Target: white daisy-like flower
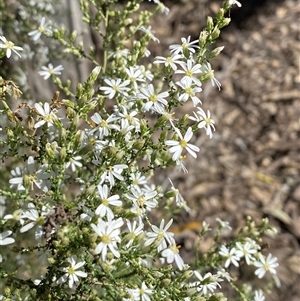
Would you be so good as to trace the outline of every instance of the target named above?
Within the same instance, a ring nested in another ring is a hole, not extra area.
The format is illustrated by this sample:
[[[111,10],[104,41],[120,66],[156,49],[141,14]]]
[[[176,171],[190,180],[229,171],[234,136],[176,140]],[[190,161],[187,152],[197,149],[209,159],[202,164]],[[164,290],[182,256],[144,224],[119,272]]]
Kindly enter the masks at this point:
[[[98,125],[90,132],[97,132],[99,136],[100,139],[102,139],[110,134],[110,130],[114,130],[119,131],[120,129],[119,125],[118,125],[114,123],[119,117],[116,117],[115,114],[110,115],[107,119],[102,118],[100,114],[97,112],[91,116],[91,120]]]
[[[256,289],[255,294],[253,301],[264,301],[265,299],[265,297],[262,290],[257,290]]]
[[[182,66],[183,70],[176,70],[175,73],[178,74],[184,74],[184,78],[183,76],[182,80],[189,78],[199,87],[201,87],[202,83],[200,81],[197,77],[197,74],[203,74],[202,67],[200,64],[196,64],[194,65],[193,61],[190,59],[189,58],[185,64],[185,62],[181,63],[181,68]]]
[[[212,273],[207,273],[203,276],[196,270],[195,269],[194,273],[197,278],[198,278],[199,282],[197,280],[196,284],[198,285],[198,291],[205,295],[209,295],[207,294],[212,293],[216,290],[217,287],[221,287],[217,280],[218,280],[218,277],[215,275],[210,274]]]
[[[183,137],[178,128],[175,128],[175,130],[180,139],[179,141],[173,140],[169,140],[165,141],[165,144],[172,147],[169,150],[169,152],[174,155],[172,155],[172,159],[175,161],[179,159],[184,149],[195,158],[197,157],[196,151],[197,153],[201,150],[196,146],[189,143],[188,143],[192,138],[193,134],[192,129],[190,126],[187,131]]]
[[[153,292],[153,290],[147,287],[147,286],[143,280],[140,290],[139,288],[139,295],[140,299],[138,300],[145,301],[151,301],[151,298],[150,297]]]
[[[116,220],[112,220],[110,219],[109,218],[107,222],[101,219],[98,219],[98,225],[92,224],[91,225],[92,228],[100,238],[101,242],[96,246],[95,250],[95,254],[101,254],[102,259],[105,263],[106,259],[108,250],[116,257],[118,258],[120,257],[120,253],[118,249],[117,243],[121,242],[121,238],[119,237],[121,230],[121,226],[123,225],[123,221],[121,217]]]
[[[21,226],[22,225],[24,224],[24,220],[22,219],[23,211],[22,209],[19,209],[15,210],[12,214],[8,214],[3,217],[4,220],[12,220],[20,222]]]
[[[150,110],[151,109],[156,112],[161,114],[165,111],[164,109],[168,102],[165,98],[169,96],[169,92],[164,92],[157,94],[155,93],[154,88],[152,84],[151,84],[146,87],[140,89],[140,93],[138,93],[138,97],[147,101],[142,107],[142,111],[146,112]]]
[[[50,28],[50,22],[46,22],[46,21],[45,17],[43,17],[40,22],[40,24],[37,30],[34,30],[28,33],[29,37],[30,35],[33,41],[37,41],[41,36],[42,33],[48,34],[48,35],[52,33],[52,32]]]
[[[206,62],[206,63],[202,65],[202,69],[205,74],[206,77],[211,80],[211,83],[214,88],[215,84],[217,86],[219,91],[221,90],[221,83],[215,78],[214,71],[212,68],[210,63],[208,62]]]
[[[191,37],[190,36],[186,39],[187,38],[181,38],[181,40],[182,44],[177,44],[169,46],[170,49],[172,53],[177,54],[183,54],[188,58],[193,54],[195,53],[195,49],[199,49],[199,46],[195,45],[196,44],[200,41],[198,40],[192,41],[192,42],[190,41]]]
[[[10,237],[9,236],[13,233],[11,232],[13,231],[10,230],[0,233],[0,245],[6,245],[11,244],[15,242],[15,239]]]
[[[121,175],[124,169],[126,169],[129,167],[125,164],[117,164],[113,166],[109,166],[105,172],[101,175],[99,184],[101,185],[106,181],[108,181],[110,185],[110,189],[111,188],[115,185],[115,179],[119,179],[117,180],[122,181],[124,180],[124,177]]]
[[[216,220],[219,224],[219,227],[222,229],[227,229],[231,231],[232,229],[232,228],[229,223],[228,221],[224,221],[222,220],[218,217],[217,216]]]
[[[26,223],[20,230],[21,233],[24,233],[36,226],[35,235],[36,240],[39,240],[42,236],[44,232],[43,227],[46,217],[49,213],[51,211],[44,206],[42,208],[41,213],[38,211],[33,203],[29,203],[28,205],[28,209],[23,212],[22,218],[25,219],[29,220],[29,223]]]
[[[114,214],[112,210],[111,210],[109,206],[116,206],[118,207],[122,205],[122,201],[120,199],[119,195],[115,195],[109,196],[110,192],[108,186],[106,185],[100,186],[102,185],[98,185],[98,191],[100,198],[101,204],[96,208],[95,213],[98,216],[102,218],[105,216],[110,219],[114,219]]]
[[[70,167],[73,173],[74,172],[75,172],[77,168],[81,168],[83,166],[81,162],[79,161],[83,159],[82,158],[81,156],[73,156],[71,157],[70,157],[68,162],[66,164],[66,168]]]
[[[17,169],[11,174],[15,177],[11,179],[10,178],[9,182],[11,185],[11,187],[16,186],[18,190],[23,190],[25,189],[24,185],[32,190],[33,190],[35,184],[35,186],[36,186],[43,191],[46,192],[48,191],[48,187],[47,184],[48,184],[45,180],[49,179],[51,177],[52,173],[50,173],[46,172],[47,166],[46,164],[42,165],[40,168],[36,168],[36,164],[34,159],[31,155],[28,159],[26,169],[25,167],[22,171],[21,169]]]
[[[58,279],[57,282],[58,284],[62,284],[66,282],[68,279],[68,284],[69,288],[72,288],[78,286],[79,282],[80,282],[78,277],[86,278],[87,277],[87,273],[81,270],[77,270],[80,269],[85,263],[85,261],[81,261],[76,263],[77,258],[75,254],[66,260],[70,263],[70,266],[62,268],[59,269],[64,272],[66,273]]]
[[[0,48],[5,49],[6,49],[6,57],[9,59],[12,53],[13,52],[19,56],[20,57],[22,56],[17,52],[19,51],[23,51],[23,48],[19,46],[14,46],[16,45],[12,42],[7,40],[4,36],[0,36],[0,40],[3,42],[0,42]]]
[[[169,244],[173,242],[174,233],[170,232],[167,231],[173,223],[173,219],[171,219],[164,227],[164,219],[162,219],[159,227],[155,226],[157,225],[152,225],[151,228],[153,232],[147,232],[146,235],[148,239],[145,243],[145,247],[151,245],[155,243],[157,245],[157,249],[159,252],[167,248],[167,243],[169,243]]]
[[[39,114],[40,114],[42,119],[35,124],[34,127],[34,128],[38,128],[42,126],[46,123],[47,123],[48,127],[51,126],[55,125],[54,124],[55,119],[58,120],[58,119],[51,110],[49,103],[44,103],[43,108],[39,103],[35,103],[35,108]]]
[[[182,55],[176,54],[174,54],[168,57],[164,57],[160,56],[155,57],[154,62],[152,63],[157,64],[164,64],[165,67],[171,67],[175,72],[177,69],[177,65],[175,64],[179,64],[179,65],[183,62],[182,59]]]
[[[132,205],[131,211],[137,215],[139,218],[141,224],[142,222],[142,218],[148,210],[149,211],[150,211],[157,206],[158,203],[155,197],[158,193],[155,191],[151,191],[144,189],[139,188],[141,187],[136,186],[132,186],[130,189],[130,193],[126,193],[124,196],[130,200],[132,201]]]
[[[211,139],[213,135],[213,133],[211,132],[215,131],[215,125],[214,127],[215,122],[211,117],[210,112],[211,111],[207,110],[207,115],[205,112],[202,108],[198,107],[196,108],[198,109],[197,113],[193,112],[194,116],[189,116],[189,119],[194,121],[197,122],[198,122],[198,128],[204,128],[206,132],[206,136],[207,134]]]
[[[128,78],[133,85],[135,90],[139,89],[138,88],[138,82],[145,82],[145,80],[141,70],[139,67],[134,67],[130,66],[129,68],[125,68],[125,70],[128,76]]]
[[[256,274],[258,277],[259,278],[263,278],[266,272],[267,271],[268,271],[273,274],[276,274],[276,267],[278,266],[277,259],[276,257],[272,257],[272,254],[270,254],[266,257],[260,253],[259,255],[259,259],[258,260],[254,262],[254,266],[258,268],[255,272],[255,276]]]
[[[49,79],[52,75],[60,75],[62,70],[64,69],[62,65],[58,65],[57,67],[52,67],[54,66],[50,63],[49,62],[48,67],[43,66],[42,68],[43,70],[38,72],[39,75],[44,77],[44,81],[45,80]]]
[[[129,248],[133,243],[136,237],[137,237],[143,233],[144,225],[145,224],[140,223],[139,225],[135,219],[132,223],[130,220],[126,220],[127,224],[128,232],[125,237],[126,242],[128,240],[126,247]]]
[[[225,264],[225,268],[228,268],[231,263],[235,266],[238,267],[239,265],[238,260],[239,262],[240,258],[236,253],[236,249],[235,248],[229,249],[224,245],[222,245],[220,250],[219,253],[222,256],[227,258]]]
[[[184,262],[179,253],[179,248],[176,244],[176,243],[172,238],[172,241],[168,248],[163,250],[161,254],[162,256],[166,258],[167,263],[172,263],[175,261],[176,264],[179,269],[179,270],[183,270],[185,265]]]
[[[177,188],[176,189],[172,181],[168,177],[168,181],[169,180],[171,184],[171,188],[174,193],[175,193],[175,198],[176,204],[179,208],[183,208],[187,211],[185,212],[190,212],[191,210],[191,208],[187,206],[187,202],[186,202],[181,194]]]
[[[236,246],[237,250],[236,251],[236,255],[239,257],[244,257],[247,264],[250,265],[254,260],[254,259],[253,255],[257,253],[257,249],[252,246],[254,245],[249,242],[247,242],[243,244],[240,242],[236,242]]]
[[[178,100],[181,102],[185,102],[190,98],[191,98],[194,106],[195,108],[198,104],[202,104],[200,99],[196,96],[196,93],[198,93],[202,91],[202,90],[203,89],[198,86],[195,87],[194,88],[192,79],[188,77],[183,77],[180,82],[176,82],[176,85],[180,87],[182,89],[182,93],[181,91],[177,94],[179,94]]]
[[[150,39],[151,39],[159,43],[159,39],[154,36],[154,31],[152,31],[152,27],[151,26],[145,27],[146,26],[142,26],[138,29],[146,33]]]
[[[105,86],[98,88],[102,91],[104,91],[104,94],[108,96],[109,99],[111,99],[118,93],[125,95],[127,95],[127,92],[131,89],[127,87],[130,83],[130,80],[126,80],[122,82],[122,80],[118,78],[119,79],[104,79],[105,83],[109,86]]]
[[[23,179],[25,171],[25,169],[21,169],[20,167],[16,167],[15,169],[11,171],[11,175],[14,176],[9,180],[10,188],[12,188],[16,186],[16,189],[19,191],[25,190],[25,188],[23,184]]]
[[[241,7],[242,6],[240,2],[236,0],[228,0],[229,5],[238,5],[236,6]]]

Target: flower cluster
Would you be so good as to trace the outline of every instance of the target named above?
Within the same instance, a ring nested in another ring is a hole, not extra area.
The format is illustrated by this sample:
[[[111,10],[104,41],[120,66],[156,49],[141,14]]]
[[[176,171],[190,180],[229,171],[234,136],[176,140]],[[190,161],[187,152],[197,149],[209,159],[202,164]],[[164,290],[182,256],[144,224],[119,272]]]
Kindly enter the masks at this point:
[[[95,52],[85,53],[81,43],[75,44],[76,33],[72,33],[69,42],[65,37],[65,29],[60,29],[42,16],[37,29],[27,32],[35,44],[40,44],[42,35],[51,37],[63,45],[66,53],[71,53],[76,57],[89,59],[95,66],[86,82],[77,84],[76,91],[72,91],[70,82],[64,83],[57,77],[64,69],[62,65],[53,66],[50,62],[37,73],[46,80],[51,79],[66,96],[61,100],[57,91],[51,101],[31,104],[23,103],[20,107],[28,114],[25,121],[11,110],[5,99],[9,90],[15,95],[20,90],[8,81],[1,86],[4,108],[1,112],[13,124],[11,128],[2,126],[0,145],[5,150],[0,152],[0,158],[10,173],[7,177],[8,186],[0,189],[0,196],[5,198],[5,214],[1,223],[0,246],[14,247],[20,254],[14,273],[6,272],[13,284],[25,253],[39,252],[41,278],[33,281],[19,281],[25,287],[23,295],[28,294],[28,300],[46,299],[50,294],[62,300],[129,300],[156,301],[161,299],[192,301],[201,298],[205,300],[220,293],[223,283],[234,281],[228,269],[231,264],[237,267],[241,260],[256,267],[255,275],[260,279],[268,272],[276,275],[277,260],[271,255],[264,257],[255,238],[247,239],[240,237],[227,245],[214,245],[212,254],[208,254],[209,264],[202,262],[189,265],[182,257],[173,226],[173,215],[184,208],[188,214],[191,210],[183,196],[170,179],[159,185],[155,185],[156,173],[164,168],[177,165],[180,171],[189,172],[183,163],[188,154],[193,161],[201,150],[193,133],[200,131],[211,139],[215,130],[215,122],[211,117],[211,112],[202,110],[200,97],[203,82],[207,80],[220,89],[221,85],[216,78],[208,60],[216,51],[204,56],[210,51],[206,44],[213,40],[213,31],[226,22],[224,14],[234,4],[240,5],[238,1],[226,1],[213,30],[209,22],[206,32],[210,36],[205,44],[201,39],[192,41],[190,37],[182,38],[180,44],[171,45],[168,57],[158,56],[153,61],[154,66],[141,64],[142,60],[151,55],[147,47],[148,41],[160,42],[146,21],[149,14],[143,14],[136,26],[130,16],[140,6],[128,4],[124,14],[104,12],[101,4],[95,4],[107,28],[107,36],[103,36],[105,45],[111,45],[116,51],[111,55],[105,50],[102,67],[97,62]],[[0,47],[8,58],[14,53],[18,55],[22,48],[0,36]],[[95,24],[88,13],[88,3],[81,2],[84,19],[90,26]],[[183,116],[176,109],[188,102],[195,108]],[[139,40],[134,40],[131,49],[124,49],[124,41],[133,37],[138,34]],[[120,23],[120,31],[114,36],[115,23],[108,19],[114,17]],[[210,231],[209,225],[204,222],[200,235],[200,239]],[[157,11],[167,13],[168,9],[157,0]],[[263,300],[263,293],[258,289],[253,296],[254,300]],[[106,11],[115,9],[114,1],[107,1]],[[219,219],[220,229],[231,227]],[[5,298],[14,298],[10,290],[5,290]],[[0,261],[6,261],[5,251]],[[112,42],[112,36],[121,39]],[[127,31],[127,25],[132,22],[131,27]]]

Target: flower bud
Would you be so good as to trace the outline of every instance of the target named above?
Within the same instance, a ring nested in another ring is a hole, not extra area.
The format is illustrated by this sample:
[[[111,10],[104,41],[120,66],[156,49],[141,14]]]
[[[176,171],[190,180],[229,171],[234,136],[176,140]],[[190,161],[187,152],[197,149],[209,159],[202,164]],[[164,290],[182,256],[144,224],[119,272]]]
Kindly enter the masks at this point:
[[[27,120],[26,118],[26,123],[29,129],[32,130],[34,129],[34,126],[35,122],[33,117],[32,116],[28,116]]]
[[[219,37],[220,33],[220,31],[218,27],[216,26],[212,32],[211,35],[212,39],[215,40]]]
[[[90,83],[94,84],[94,83],[97,79],[99,75],[101,70],[101,66],[96,66],[92,71],[89,77],[87,82],[90,84]]]
[[[204,46],[207,44],[208,32],[206,31],[202,31],[199,36],[199,44],[200,48],[206,47]]]
[[[224,46],[220,46],[222,47],[218,47],[213,50],[210,54],[211,58],[213,58],[219,55],[220,53],[224,48]]]
[[[168,287],[170,285],[171,281],[171,279],[163,279],[160,283],[161,287]]]
[[[207,21],[207,28],[210,32],[213,28],[214,26],[214,23],[212,17],[208,16]]]
[[[222,19],[222,20],[219,24],[219,29],[220,29],[228,25],[229,25],[230,21],[231,23],[231,18],[226,18]]]
[[[67,152],[65,147],[62,147],[59,153],[59,155],[62,161],[64,161],[67,156]]]
[[[56,158],[55,157],[55,153],[53,149],[54,148],[52,148],[50,143],[47,143],[46,146],[45,145],[47,155],[52,159]]]
[[[63,99],[62,102],[66,107],[68,107],[75,108],[75,104],[71,101],[67,99]]]

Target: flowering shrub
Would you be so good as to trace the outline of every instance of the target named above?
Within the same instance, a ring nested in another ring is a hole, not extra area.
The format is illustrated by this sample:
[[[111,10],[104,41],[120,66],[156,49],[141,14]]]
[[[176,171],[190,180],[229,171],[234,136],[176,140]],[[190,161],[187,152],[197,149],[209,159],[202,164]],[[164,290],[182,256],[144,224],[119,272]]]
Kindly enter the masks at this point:
[[[64,62],[55,66],[50,62],[39,71],[44,80],[52,80],[57,86],[52,99],[42,103],[23,102],[18,107],[27,113],[24,119],[11,105],[11,97],[22,99],[17,83],[1,78],[0,87],[1,111],[0,154],[2,163],[0,196],[4,211],[0,226],[0,242],[1,260],[0,276],[3,280],[1,300],[185,300],[227,300],[223,287],[230,287],[236,292],[237,300],[249,300],[260,301],[265,299],[263,289],[248,283],[241,283],[234,275],[232,266],[246,265],[254,267],[254,277],[263,278],[267,272],[276,277],[277,259],[263,251],[260,245],[262,233],[271,229],[266,219],[257,225],[249,218],[236,237],[224,244],[220,241],[223,228],[231,229],[228,223],[218,219],[219,227],[214,234],[214,242],[206,254],[197,255],[195,262],[186,264],[180,255],[180,249],[171,230],[175,210],[191,210],[170,178],[170,189],[165,191],[155,183],[155,174],[168,167],[174,166],[180,173],[189,173],[184,163],[187,156],[196,159],[200,151],[193,134],[200,130],[211,139],[216,127],[209,111],[205,112],[201,107],[200,95],[203,81],[209,81],[220,90],[221,84],[216,78],[209,62],[222,51],[222,47],[211,49],[222,28],[231,21],[226,15],[232,5],[241,5],[238,1],[226,0],[215,18],[207,17],[207,27],[201,32],[198,40],[183,37],[180,44],[171,45],[169,55],[156,57],[151,65],[142,64],[150,54],[147,47],[150,40],[159,42],[148,23],[154,13],[139,10],[139,0],[128,2],[123,8],[116,6],[115,1],[82,1],[80,3],[85,22],[94,28],[103,39],[104,46],[101,64],[92,48],[87,54],[73,31],[67,39],[66,29],[57,27],[41,15],[39,25],[26,33],[36,44],[45,36],[61,44],[65,53],[89,60],[95,65],[86,81],[78,84],[76,90],[72,90],[70,82],[61,80]],[[0,38],[0,56],[12,60],[23,55],[24,48],[15,44],[3,32]],[[182,117],[176,108],[190,101],[195,109]],[[155,13],[168,13],[168,8],[155,0]],[[210,234],[210,226],[203,221],[200,239]],[[164,213],[161,221],[156,218],[157,209]],[[89,14],[93,6],[96,15]],[[105,31],[100,28],[100,23],[105,25]]]

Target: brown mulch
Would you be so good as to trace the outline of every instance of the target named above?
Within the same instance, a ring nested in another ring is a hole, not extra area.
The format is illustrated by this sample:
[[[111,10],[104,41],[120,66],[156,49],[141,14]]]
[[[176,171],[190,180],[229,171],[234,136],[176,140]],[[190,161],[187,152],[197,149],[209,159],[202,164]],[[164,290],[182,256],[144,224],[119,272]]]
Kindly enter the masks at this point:
[[[287,0],[283,1],[267,1],[257,12],[242,23],[242,30],[233,25],[223,32],[219,44],[226,46],[223,52],[213,63],[217,77],[222,83],[222,91],[218,92],[208,84],[201,99],[205,108],[210,110],[216,122],[217,131],[211,140],[205,136],[198,137],[197,144],[202,148],[196,165],[194,161],[187,162],[188,176],[176,175],[174,180],[193,210],[192,215],[178,218],[178,223],[186,223],[190,221],[206,221],[214,225],[216,216],[228,221],[236,229],[241,228],[247,215],[258,221],[265,216],[278,231],[277,236],[263,238],[269,245],[267,252],[271,252],[279,260],[278,276],[281,282],[281,287],[274,290],[266,300],[273,301],[282,300],[299,301],[300,249],[300,149],[299,136],[300,96],[299,92],[300,76],[299,72],[300,48],[299,35],[300,5],[298,1]],[[152,26],[161,42],[158,46],[153,44],[152,55],[159,55],[171,44],[178,43],[181,37],[191,36],[197,38],[201,29],[205,23],[205,15],[217,11],[219,1],[205,1],[192,0],[170,5],[169,16],[158,16]],[[193,249],[196,236],[190,229],[179,237],[186,237],[185,248]],[[186,260],[193,253],[188,250],[182,250]],[[230,14],[240,14],[236,8]]]

